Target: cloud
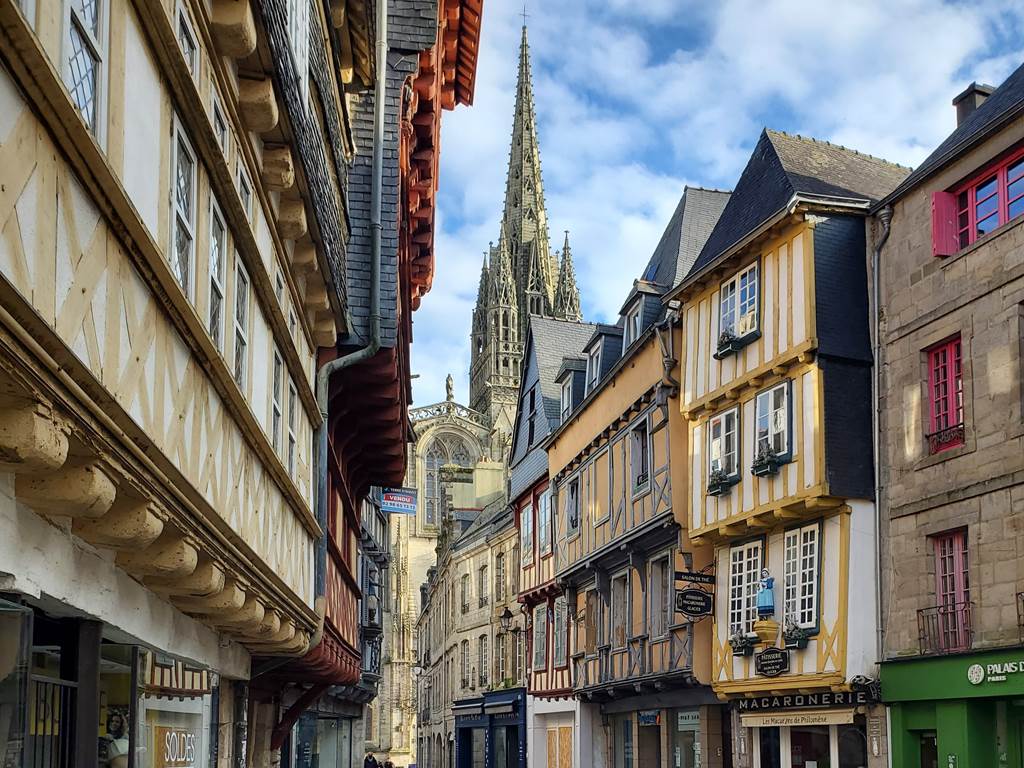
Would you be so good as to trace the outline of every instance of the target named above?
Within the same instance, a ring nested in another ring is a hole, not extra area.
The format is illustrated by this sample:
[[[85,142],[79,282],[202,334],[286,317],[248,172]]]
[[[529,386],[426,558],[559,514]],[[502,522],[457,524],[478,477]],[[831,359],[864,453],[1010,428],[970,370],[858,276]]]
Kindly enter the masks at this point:
[[[925,0],[886,0],[807,3],[802,0],[724,0],[714,4],[675,0],[533,0],[528,21],[535,95],[552,246],[560,248],[563,229],[569,229],[587,319],[611,319],[655,246],[686,183],[725,188],[733,186],[763,126],[814,136],[908,165],[918,164],[955,126],[951,98],[973,79],[998,84],[1022,61],[1017,41],[1024,32],[1024,9],[993,0],[966,4]],[[443,399],[445,374],[455,374],[457,397],[468,401],[469,328],[483,250],[496,239],[503,201],[522,19],[516,3],[492,3],[486,8],[474,106],[444,114],[434,287],[415,316],[413,358],[415,402],[420,405]]]

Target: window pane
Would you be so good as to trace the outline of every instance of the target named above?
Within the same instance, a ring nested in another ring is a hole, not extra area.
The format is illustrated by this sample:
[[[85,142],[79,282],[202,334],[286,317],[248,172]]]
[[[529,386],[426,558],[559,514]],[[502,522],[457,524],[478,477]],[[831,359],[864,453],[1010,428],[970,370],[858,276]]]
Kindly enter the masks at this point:
[[[175,240],[175,250],[171,262],[171,267],[184,292],[188,295],[189,289],[189,267],[192,243],[192,239],[180,217],[176,217]]]
[[[177,156],[176,202],[182,213],[187,217],[191,218],[192,206],[192,195],[193,161],[188,149],[180,141],[178,145]]]
[[[95,129],[96,109],[96,93],[98,62],[75,23],[71,23],[70,31],[71,54],[69,58],[70,88],[72,98],[90,129]]]
[[[1021,159],[1007,167],[1007,178],[1010,183],[1024,176],[1024,159]]]
[[[1024,213],[1024,196],[1022,196],[1008,205],[1008,214],[1011,219],[1016,217]],[[1024,193],[1024,187],[1023,185],[1018,194],[1020,193]],[[1020,183],[1024,185],[1024,182]]]
[[[979,221],[996,212],[998,208],[998,197],[994,195],[978,203],[976,207],[976,216]]]
[[[96,37],[98,33],[98,22],[99,18],[98,7],[98,0],[76,0],[74,6],[83,23],[89,31]]]
[[[979,203],[994,194],[997,189],[997,176],[992,176],[991,178],[980,184],[976,187],[976,194],[975,198]]]

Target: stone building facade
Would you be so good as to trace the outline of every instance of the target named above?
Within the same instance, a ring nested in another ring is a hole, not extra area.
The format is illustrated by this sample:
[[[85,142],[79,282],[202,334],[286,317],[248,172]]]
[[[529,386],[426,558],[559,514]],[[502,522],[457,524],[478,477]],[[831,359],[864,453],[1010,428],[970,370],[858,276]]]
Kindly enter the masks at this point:
[[[929,760],[962,765],[1018,765],[1022,754],[1021,676],[1005,664],[1019,660],[1024,586],[1024,446],[1022,342],[1024,319],[1024,203],[1019,199],[1024,173],[1024,67],[996,89],[973,84],[957,98],[958,127],[874,213],[872,248],[880,248],[880,400],[882,629],[882,692],[890,708],[893,767],[927,765]]]

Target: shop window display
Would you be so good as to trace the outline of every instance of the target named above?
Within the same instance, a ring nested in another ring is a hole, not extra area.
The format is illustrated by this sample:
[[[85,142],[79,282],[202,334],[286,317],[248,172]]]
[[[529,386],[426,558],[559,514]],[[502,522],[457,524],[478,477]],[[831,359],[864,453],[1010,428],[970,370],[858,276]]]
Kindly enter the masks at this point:
[[[25,723],[24,719],[26,695],[28,684],[28,651],[31,634],[31,610],[0,599],[0,768],[6,768],[21,765],[24,746]]]

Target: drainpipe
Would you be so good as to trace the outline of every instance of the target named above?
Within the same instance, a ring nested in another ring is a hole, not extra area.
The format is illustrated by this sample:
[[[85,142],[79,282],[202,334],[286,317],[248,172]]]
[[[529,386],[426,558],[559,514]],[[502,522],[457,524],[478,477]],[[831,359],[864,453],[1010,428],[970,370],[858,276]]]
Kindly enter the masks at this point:
[[[882,249],[888,240],[893,212],[892,207],[887,205],[877,214],[883,228],[872,254],[873,332],[873,417],[874,495],[874,533],[876,620],[876,658],[881,661],[884,648],[883,635],[882,580],[882,557],[880,536],[882,527],[880,450],[881,446],[880,426],[881,420],[881,344],[880,335],[881,309],[880,262]]]

